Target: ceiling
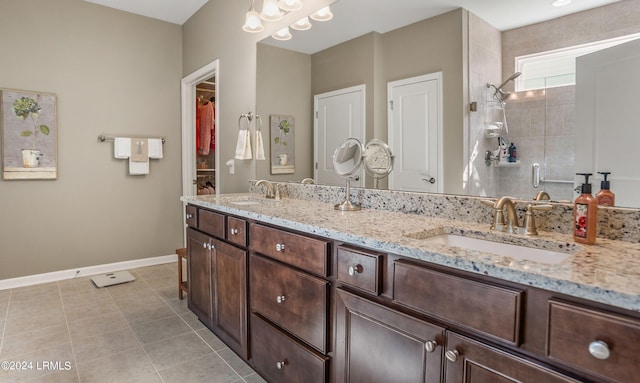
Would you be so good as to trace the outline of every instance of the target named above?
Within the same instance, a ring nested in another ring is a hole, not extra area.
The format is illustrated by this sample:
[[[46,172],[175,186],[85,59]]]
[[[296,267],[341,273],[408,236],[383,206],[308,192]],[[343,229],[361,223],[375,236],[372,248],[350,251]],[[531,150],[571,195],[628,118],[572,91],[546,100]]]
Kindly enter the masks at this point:
[[[331,21],[323,23],[316,22],[311,30],[301,32],[293,31],[294,38],[286,42],[286,48],[308,53],[312,53],[372,31],[383,33],[396,29],[405,25],[463,7],[500,30],[506,30],[548,20],[615,2],[620,0],[573,0],[569,5],[562,7],[553,7],[550,0],[338,0],[332,7],[334,17]],[[182,25],[209,0],[84,0],[94,3]],[[262,9],[261,0],[256,0],[256,9]],[[245,20],[238,19],[238,29]],[[221,1],[239,1],[237,0],[217,0]]]

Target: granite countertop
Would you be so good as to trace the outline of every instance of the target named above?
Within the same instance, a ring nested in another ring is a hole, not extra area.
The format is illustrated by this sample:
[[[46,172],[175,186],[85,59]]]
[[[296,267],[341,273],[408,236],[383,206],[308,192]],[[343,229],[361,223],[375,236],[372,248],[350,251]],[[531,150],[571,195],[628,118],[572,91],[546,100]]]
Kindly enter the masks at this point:
[[[181,201],[282,227],[328,238],[371,249],[426,261],[460,270],[476,273],[607,304],[640,313],[640,244],[599,238],[596,244],[591,246],[574,244],[572,236],[550,232],[540,232],[537,237],[489,231],[489,224],[480,224],[372,209],[350,212],[335,211],[332,204],[287,198],[280,201],[268,200],[255,193],[230,194],[181,197]],[[559,264],[547,264],[507,257],[440,244],[429,243],[423,238],[444,233],[460,234],[469,237],[483,238],[547,249],[571,254]]]

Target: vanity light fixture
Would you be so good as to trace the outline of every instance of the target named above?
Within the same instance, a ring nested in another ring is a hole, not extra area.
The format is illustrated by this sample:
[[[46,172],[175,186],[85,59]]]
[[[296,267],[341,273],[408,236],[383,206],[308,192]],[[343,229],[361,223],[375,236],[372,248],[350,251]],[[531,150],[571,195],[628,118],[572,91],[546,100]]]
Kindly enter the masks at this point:
[[[313,26],[310,22],[309,17],[304,17],[296,22],[290,26],[292,29],[302,31],[310,29]]]
[[[267,21],[278,21],[282,19],[283,15],[279,8],[277,0],[264,0],[262,12],[260,14],[260,19]]]
[[[279,8],[285,11],[296,11],[302,9],[303,5],[301,0],[278,0],[278,4]]]
[[[326,7],[320,9],[314,13],[309,16],[312,19],[316,21],[327,21],[332,19],[333,15],[331,11],[330,6],[326,6]]]
[[[246,14],[245,19],[245,23],[242,28],[245,32],[256,33],[261,32],[264,28],[261,22],[258,12],[255,11],[254,6],[254,0],[252,0],[249,10]]]
[[[292,34],[290,32],[289,27],[285,27],[271,35],[276,40],[284,41],[289,40],[292,38]]]
[[[560,7],[565,6],[570,4],[572,0],[555,0],[550,4],[555,7]]]

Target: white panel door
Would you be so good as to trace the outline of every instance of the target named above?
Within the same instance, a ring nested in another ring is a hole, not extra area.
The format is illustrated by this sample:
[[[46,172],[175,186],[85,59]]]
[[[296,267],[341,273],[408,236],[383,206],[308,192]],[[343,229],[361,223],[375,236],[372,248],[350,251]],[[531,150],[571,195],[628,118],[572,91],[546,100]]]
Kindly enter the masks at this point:
[[[333,153],[342,142],[348,138],[356,138],[364,143],[365,135],[365,85],[361,85],[321,94],[314,95],[314,155],[315,167],[314,176],[316,183],[327,185],[342,185],[346,182],[336,174],[333,168]],[[364,172],[358,182],[352,181],[352,186],[364,186]]]
[[[429,192],[442,192],[443,185],[441,140],[442,134],[442,72],[430,74],[388,83],[388,135],[389,145],[394,156],[394,168],[389,177],[389,188],[395,190]]]
[[[640,85],[640,40],[636,40],[577,58],[576,75],[576,147],[575,168],[576,172],[586,172],[595,174],[592,180],[594,196],[599,190],[602,178],[597,172],[610,171],[611,189],[616,195],[616,205],[626,207],[640,207],[640,168],[635,158],[640,141],[640,131],[637,114],[638,108],[637,95]],[[584,177],[575,176],[576,186],[583,182]]]

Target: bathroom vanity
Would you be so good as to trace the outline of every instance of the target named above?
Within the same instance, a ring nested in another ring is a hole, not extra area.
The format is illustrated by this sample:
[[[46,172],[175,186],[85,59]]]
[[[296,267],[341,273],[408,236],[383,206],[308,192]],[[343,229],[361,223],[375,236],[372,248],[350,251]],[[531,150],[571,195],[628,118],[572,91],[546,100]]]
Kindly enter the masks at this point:
[[[219,196],[182,197],[186,207],[189,266],[189,306],[201,321],[270,382],[611,382],[630,383],[638,380],[640,366],[640,244],[606,239],[591,247],[574,245],[569,236],[542,231],[535,245],[566,255],[562,261],[543,263],[426,241],[428,237],[445,233],[510,242],[518,246],[532,243],[528,236],[490,233],[487,224],[475,223],[371,209],[354,212],[335,211],[332,204],[289,198],[280,201],[268,200],[254,193]]]

